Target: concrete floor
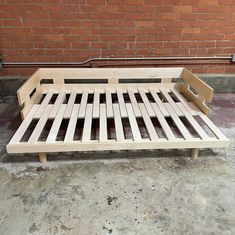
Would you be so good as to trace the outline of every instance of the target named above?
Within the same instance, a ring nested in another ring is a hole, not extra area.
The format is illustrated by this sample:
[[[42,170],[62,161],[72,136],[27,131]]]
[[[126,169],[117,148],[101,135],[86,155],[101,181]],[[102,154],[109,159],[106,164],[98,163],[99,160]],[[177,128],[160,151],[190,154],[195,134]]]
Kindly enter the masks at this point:
[[[35,234],[39,235],[58,234],[77,234],[81,235],[106,234],[142,234],[146,235],[157,234],[235,234],[235,94],[217,94],[210,106],[212,110],[210,117],[231,140],[230,148],[226,149],[211,149],[201,150],[199,159],[193,162],[189,157],[189,150],[164,151],[108,152],[73,154],[53,154],[48,157],[50,161],[46,167],[42,167],[37,161],[37,155],[7,155],[4,147],[20,122],[18,105],[14,97],[7,97],[4,103],[0,104],[0,192],[0,235],[18,235]]]

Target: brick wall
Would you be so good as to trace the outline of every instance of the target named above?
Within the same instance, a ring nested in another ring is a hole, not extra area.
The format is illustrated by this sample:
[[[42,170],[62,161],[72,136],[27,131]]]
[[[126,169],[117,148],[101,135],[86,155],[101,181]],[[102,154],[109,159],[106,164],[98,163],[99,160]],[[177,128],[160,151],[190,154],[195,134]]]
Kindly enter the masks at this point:
[[[200,56],[229,55],[235,52],[235,0],[0,0],[0,53],[4,61],[12,62],[74,61],[81,61],[93,57],[122,57],[153,56]],[[235,66],[203,66],[189,67],[195,72],[204,73],[208,72],[227,73],[235,72]],[[13,75],[29,73],[29,70],[4,70],[4,73]]]

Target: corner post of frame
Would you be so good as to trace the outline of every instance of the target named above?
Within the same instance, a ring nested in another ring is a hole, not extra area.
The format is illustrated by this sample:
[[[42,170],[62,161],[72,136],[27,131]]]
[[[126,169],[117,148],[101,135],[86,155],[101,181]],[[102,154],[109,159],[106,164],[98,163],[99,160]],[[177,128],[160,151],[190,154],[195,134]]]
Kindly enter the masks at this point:
[[[199,150],[198,148],[195,148],[191,150],[191,156],[192,160],[196,160],[198,158]]]
[[[39,160],[42,164],[46,164],[47,162],[47,154],[45,153],[39,153]]]

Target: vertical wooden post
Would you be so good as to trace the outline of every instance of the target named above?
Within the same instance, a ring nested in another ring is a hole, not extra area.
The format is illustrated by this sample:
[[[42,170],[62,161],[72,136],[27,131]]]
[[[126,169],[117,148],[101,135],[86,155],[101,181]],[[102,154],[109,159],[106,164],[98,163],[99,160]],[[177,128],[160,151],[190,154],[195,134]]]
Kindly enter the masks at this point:
[[[43,164],[47,163],[47,154],[45,153],[39,153],[39,161]]]
[[[198,158],[199,149],[198,148],[194,148],[193,150],[192,148],[191,155],[192,159],[195,160]]]

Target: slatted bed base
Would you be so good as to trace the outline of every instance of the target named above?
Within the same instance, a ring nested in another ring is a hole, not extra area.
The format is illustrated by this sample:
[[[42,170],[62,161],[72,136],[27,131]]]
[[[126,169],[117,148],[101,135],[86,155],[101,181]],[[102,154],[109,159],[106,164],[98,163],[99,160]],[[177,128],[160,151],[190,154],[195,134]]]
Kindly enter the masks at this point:
[[[188,84],[192,85],[194,89],[198,89],[198,83],[186,79],[186,83],[179,85],[169,82],[169,78],[177,78],[176,74],[182,79],[185,71],[190,72],[182,68],[169,69],[75,69],[71,71],[71,69],[59,70],[63,74],[58,73],[58,69],[41,69],[33,76],[23,86],[18,92],[19,103],[24,104],[22,115],[24,119],[7,146],[8,153],[39,153],[40,161],[46,163],[46,153],[53,152],[84,151],[111,150],[152,149],[167,149],[188,148],[192,149],[192,157],[197,158],[199,148],[227,147],[229,141],[207,116],[208,108],[205,104],[205,99],[212,99],[207,95],[211,88],[202,82],[201,89],[205,89],[207,93],[195,94],[190,90]],[[160,78],[161,83],[118,83],[118,79],[136,79],[140,77],[149,79]],[[107,77],[108,83],[102,84],[84,83],[65,83],[65,79],[89,79],[103,79]],[[54,84],[42,83],[42,79],[51,79],[52,76]]]

